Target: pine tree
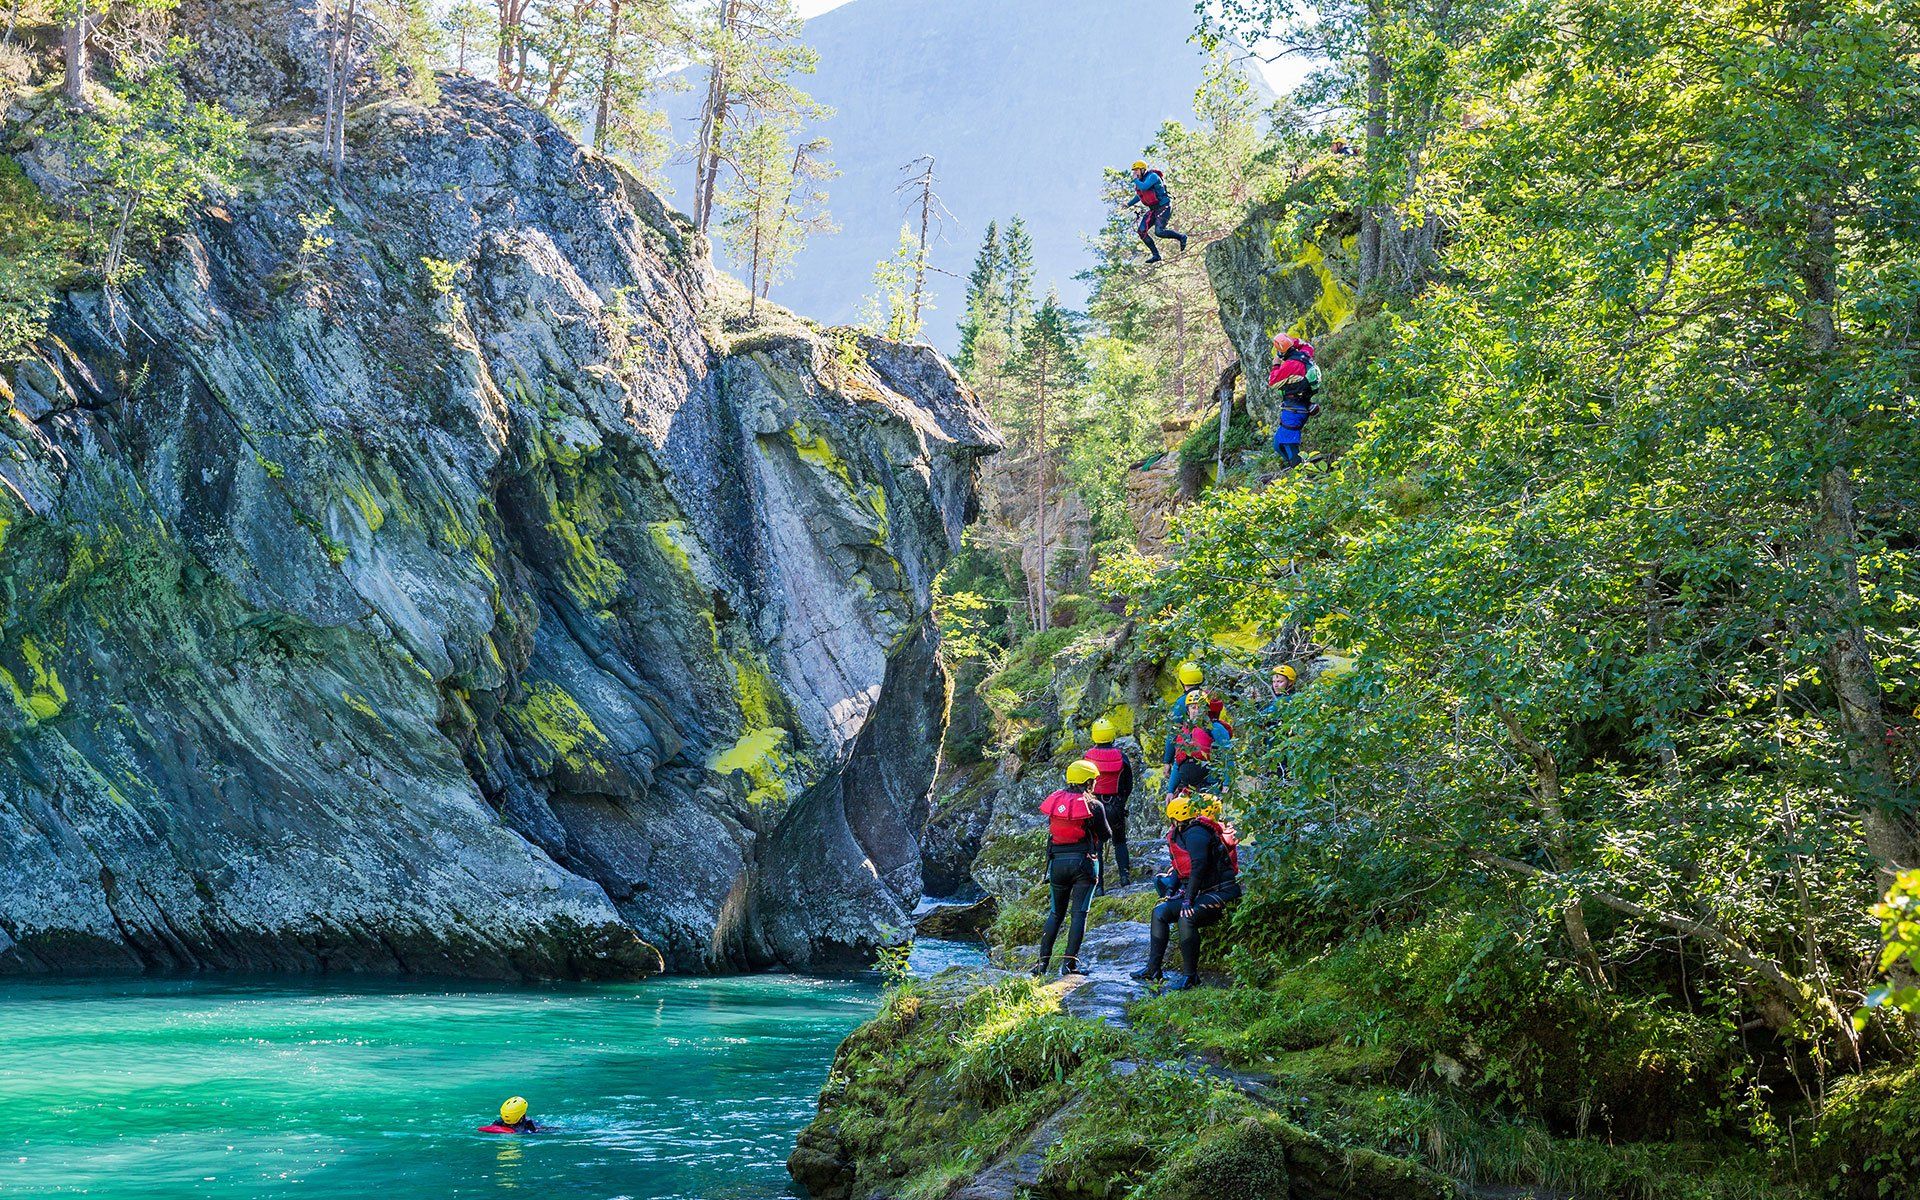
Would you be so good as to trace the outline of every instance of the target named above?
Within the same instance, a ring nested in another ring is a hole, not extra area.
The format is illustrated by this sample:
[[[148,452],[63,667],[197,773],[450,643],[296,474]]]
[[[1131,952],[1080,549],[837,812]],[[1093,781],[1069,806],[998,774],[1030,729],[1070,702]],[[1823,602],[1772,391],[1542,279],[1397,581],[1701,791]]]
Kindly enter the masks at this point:
[[[978,356],[983,335],[991,338],[1005,325],[1000,309],[1004,303],[1005,291],[1003,282],[1004,260],[997,222],[990,222],[968,278],[956,365],[963,377],[971,378],[979,364]]]
[[[825,208],[824,180],[835,173],[825,156],[826,138],[797,142],[798,118],[792,113],[767,113],[739,130],[730,160],[733,167],[730,184],[720,196],[722,238],[735,259],[747,265],[751,312],[785,274],[810,235],[833,230]]]
[[[467,71],[468,55],[483,56],[492,50],[497,30],[496,20],[492,12],[477,0],[460,0],[447,11],[441,22],[441,27],[454,54],[455,69],[463,73]]]
[[[1021,217],[1016,214],[1008,224],[1004,241],[1002,280],[1005,300],[1001,316],[1004,323],[1004,335],[1010,348],[1017,343],[1032,305],[1033,248],[1031,238]]]
[[[706,87],[692,153],[695,175],[692,217],[703,233],[714,219],[721,172],[727,164],[737,136],[732,126],[755,114],[786,112],[816,116],[831,115],[791,82],[792,76],[813,73],[818,55],[799,40],[803,23],[788,0],[715,0],[709,18],[695,33],[695,53],[707,66]]]
[[[1061,307],[1055,294],[1051,292],[1025,325],[1012,371],[1023,386],[1032,421],[1030,446],[1034,469],[1036,571],[1029,582],[1029,612],[1035,629],[1044,631],[1050,624],[1047,553],[1048,490],[1054,470],[1048,425],[1050,405],[1057,405],[1086,373],[1081,347],[1081,323],[1075,315]]]

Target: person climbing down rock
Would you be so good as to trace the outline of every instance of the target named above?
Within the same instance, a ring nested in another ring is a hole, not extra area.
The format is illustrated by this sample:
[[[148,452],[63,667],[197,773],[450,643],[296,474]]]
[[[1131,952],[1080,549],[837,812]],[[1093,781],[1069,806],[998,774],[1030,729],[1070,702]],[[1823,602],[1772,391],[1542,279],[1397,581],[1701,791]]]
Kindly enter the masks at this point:
[[[1126,887],[1131,880],[1127,827],[1129,800],[1134,786],[1134,770],[1127,754],[1115,745],[1117,730],[1112,720],[1101,718],[1093,722],[1090,732],[1093,745],[1084,758],[1096,766],[1100,771],[1091,791],[1104,807],[1107,824],[1111,835],[1119,886]]]
[[[1320,372],[1314,361],[1314,348],[1305,341],[1282,332],[1273,338],[1274,364],[1269,373],[1268,387],[1280,391],[1281,409],[1273,440],[1274,450],[1280,454],[1289,469],[1300,464],[1301,457],[1300,447],[1306,423],[1320,411],[1315,398],[1320,382]]]
[[[1166,838],[1172,869],[1155,881],[1165,899],[1152,912],[1148,961],[1130,977],[1141,982],[1163,979],[1163,964],[1171,930],[1178,924],[1183,971],[1168,981],[1167,991],[1184,990],[1197,984],[1201,946],[1200,930],[1218,922],[1241,891],[1238,881],[1238,839],[1232,829],[1222,823],[1219,798],[1197,793],[1180,793],[1169,799],[1165,813],[1172,825]]]
[[[1077,960],[1091,898],[1098,881],[1099,848],[1111,834],[1104,805],[1088,791],[1100,774],[1099,766],[1083,758],[1068,765],[1066,772],[1067,787],[1051,793],[1038,808],[1048,819],[1047,870],[1052,902],[1040,943],[1038,960],[1032,974],[1043,977],[1049,969],[1055,943],[1063,919],[1071,919],[1061,968],[1064,974],[1077,974]]]
[[[514,1096],[502,1103],[499,1112],[499,1119],[494,1123],[479,1127],[479,1132],[490,1134],[521,1134],[538,1132],[540,1128],[528,1115],[528,1102],[522,1097]]]
[[[1144,211],[1137,224],[1136,232],[1149,251],[1148,264],[1163,260],[1153,236],[1176,238],[1183,252],[1187,247],[1188,235],[1168,228],[1171,212],[1171,196],[1161,172],[1150,168],[1144,161],[1135,161],[1130,169],[1136,196],[1128,202],[1128,207],[1143,205]]]
[[[1168,740],[1164,760],[1168,768],[1168,794],[1187,789],[1205,788],[1210,781],[1209,766],[1214,747],[1212,723],[1208,715],[1208,699],[1203,692],[1193,689],[1185,696],[1186,712],[1178,719],[1173,733]]]

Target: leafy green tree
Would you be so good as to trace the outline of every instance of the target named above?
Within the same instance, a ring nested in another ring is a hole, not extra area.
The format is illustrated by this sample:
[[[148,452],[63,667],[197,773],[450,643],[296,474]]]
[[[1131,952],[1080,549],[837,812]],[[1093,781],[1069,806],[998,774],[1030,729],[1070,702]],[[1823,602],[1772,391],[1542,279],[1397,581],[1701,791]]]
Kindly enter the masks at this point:
[[[698,128],[690,151],[696,168],[692,217],[704,233],[716,215],[720,179],[738,135],[733,128],[735,123],[772,114],[808,116],[823,111],[792,81],[795,76],[813,73],[818,56],[800,40],[803,22],[788,0],[712,0],[710,11],[696,24],[692,42],[694,57],[707,68]]]
[[[919,253],[919,244],[910,227],[903,224],[894,254],[876,263],[872,277],[873,290],[863,303],[862,324],[876,334],[894,341],[909,343],[917,341],[924,332],[915,317],[912,289],[915,266]]]
[[[135,69],[115,83],[116,102],[74,117],[68,131],[78,163],[91,175],[77,195],[75,206],[101,250],[98,271],[111,296],[139,270],[130,253],[137,246],[149,245],[179,226],[202,199],[233,184],[240,170],[246,132],[245,123],[214,104],[188,98],[180,82],[179,65],[189,46],[177,38],[164,56]]]
[[[1597,994],[1692,972],[1820,1063],[1862,1061],[1846,1010],[1872,983],[1871,900],[1916,858],[1914,781],[1897,767],[1885,715],[1920,700],[1910,514],[1920,508],[1915,369],[1907,323],[1920,298],[1920,113],[1901,100],[1918,86],[1913,12],[1873,1],[1823,5],[1587,0],[1551,24],[1517,11],[1446,47],[1447,109],[1476,116],[1423,134],[1430,178],[1458,183],[1443,285],[1405,300],[1359,397],[1370,416],[1334,472],[1216,496],[1193,513],[1171,574],[1115,570],[1166,643],[1228,629],[1292,630],[1356,663],[1290,705],[1285,767],[1294,786],[1260,795],[1251,822],[1288,849],[1272,861],[1267,895],[1314,896],[1314,921],[1263,910],[1304,939],[1414,915],[1410,894],[1511,895],[1537,915],[1531,935]]]
[[[467,71],[468,55],[484,56],[492,50],[497,31],[496,20],[492,10],[477,0],[459,0],[449,8],[441,19],[441,26],[446,42],[453,53],[455,69],[463,73]]]
[[[42,195],[11,158],[0,158],[0,365],[19,361],[43,334],[58,290],[75,282],[80,275],[84,231],[62,216]]]

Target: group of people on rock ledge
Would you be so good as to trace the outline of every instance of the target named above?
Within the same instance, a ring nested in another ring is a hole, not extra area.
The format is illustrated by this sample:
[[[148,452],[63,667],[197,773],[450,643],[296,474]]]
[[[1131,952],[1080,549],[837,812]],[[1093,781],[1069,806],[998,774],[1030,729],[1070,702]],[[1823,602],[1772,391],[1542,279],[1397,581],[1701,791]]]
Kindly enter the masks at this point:
[[[1144,982],[1163,982],[1167,991],[1183,990],[1198,984],[1202,929],[1217,923],[1239,894],[1239,837],[1224,818],[1221,796],[1230,786],[1232,727],[1223,699],[1205,690],[1205,669],[1190,660],[1177,667],[1182,690],[1169,711],[1171,730],[1164,745],[1166,842],[1170,867],[1153,880],[1161,900],[1152,913],[1148,960],[1131,977]],[[1102,853],[1111,846],[1121,888],[1131,883],[1127,812],[1137,773],[1127,753],[1116,744],[1119,732],[1112,721],[1101,717],[1090,726],[1091,749],[1065,768],[1065,786],[1049,794],[1038,807],[1049,823],[1046,859],[1051,903],[1033,973],[1042,977],[1049,971],[1062,924],[1068,926],[1062,973],[1078,973],[1078,957],[1093,894],[1102,888]],[[1271,716],[1297,683],[1297,671],[1283,664],[1271,674],[1272,699],[1264,711]],[[1178,930],[1182,970],[1168,978],[1162,966],[1174,929]]]

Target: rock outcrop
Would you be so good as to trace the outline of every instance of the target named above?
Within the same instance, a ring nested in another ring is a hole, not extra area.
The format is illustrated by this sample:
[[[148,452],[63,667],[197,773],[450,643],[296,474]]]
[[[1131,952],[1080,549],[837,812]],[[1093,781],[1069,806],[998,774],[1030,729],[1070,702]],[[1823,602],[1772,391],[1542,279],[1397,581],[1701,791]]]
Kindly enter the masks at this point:
[[[1313,340],[1345,325],[1354,313],[1355,298],[1348,279],[1353,237],[1334,220],[1303,238],[1290,204],[1285,199],[1257,205],[1229,235],[1208,246],[1205,261],[1223,326],[1240,361],[1247,405],[1263,427],[1271,427],[1278,417],[1278,400],[1268,398],[1266,379],[1272,364],[1271,338],[1282,331]]]
[[[949,367],[933,352],[805,325],[711,274],[703,239],[623,171],[490,84],[446,76],[431,107],[392,95],[355,111],[346,179],[326,179],[312,123],[262,121],[252,151],[260,184],[200,214],[111,310],[98,293],[68,296],[41,353],[0,386],[0,727],[0,971],[112,968],[371,969],[513,976],[631,976],[659,968],[840,964],[904,934],[920,892],[919,842],[948,693],[929,617],[931,584],[973,511],[977,461],[998,438]],[[267,98],[305,97],[313,39],[290,20],[265,47],[237,47],[216,10],[197,15],[212,63]],[[51,190],[59,185],[32,112],[13,113],[24,166]],[[302,228],[331,213],[324,245]]]

